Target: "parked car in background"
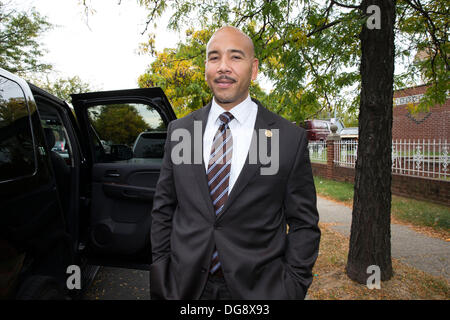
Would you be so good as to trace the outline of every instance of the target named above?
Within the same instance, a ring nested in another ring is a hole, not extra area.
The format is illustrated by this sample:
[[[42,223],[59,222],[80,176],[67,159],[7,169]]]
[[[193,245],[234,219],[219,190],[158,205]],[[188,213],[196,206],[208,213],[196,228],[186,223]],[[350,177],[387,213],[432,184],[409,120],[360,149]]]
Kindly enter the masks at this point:
[[[131,121],[120,117],[124,110],[130,110],[136,122],[148,127],[158,125],[163,130],[176,117],[169,102],[161,88],[148,88],[87,93],[72,95],[72,101],[76,114],[76,120],[68,104],[47,92],[0,68],[0,299],[62,299],[79,296],[79,291],[67,286],[70,268],[77,265],[81,270],[81,290],[85,289],[86,285],[96,272],[95,266],[110,266],[148,270],[151,262],[151,250],[150,233],[151,217],[148,212],[152,205],[154,192],[162,163],[140,158],[139,163],[127,162],[134,156],[130,146],[120,144],[120,138],[125,135],[134,141],[142,130],[123,129]],[[123,121],[118,125],[102,127],[99,119],[111,121]],[[101,140],[111,141],[109,154]],[[165,138],[165,133],[161,133],[161,139]]]
[[[306,120],[300,125],[305,129],[306,129],[308,141],[326,141],[327,136],[331,133],[330,127],[330,123],[328,121],[324,120]]]
[[[166,136],[166,132],[154,131],[147,131],[139,134],[134,144],[133,148],[133,152],[134,158],[158,159],[161,161],[163,157],[164,153],[164,148]]]
[[[358,140],[358,127],[346,127],[348,128],[343,128],[340,133],[340,136],[342,140]]]
[[[331,129],[331,125],[335,124],[337,127],[336,133],[340,133],[345,126],[341,120],[337,118],[331,118],[327,119],[317,119],[305,120],[299,125],[307,130],[307,136],[309,141],[326,141],[327,136],[332,133]]]

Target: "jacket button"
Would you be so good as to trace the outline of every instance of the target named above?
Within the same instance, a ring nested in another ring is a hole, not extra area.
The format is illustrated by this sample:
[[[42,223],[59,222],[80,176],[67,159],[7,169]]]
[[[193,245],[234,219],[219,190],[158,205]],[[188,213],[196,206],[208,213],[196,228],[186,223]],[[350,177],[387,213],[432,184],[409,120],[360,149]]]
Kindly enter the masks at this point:
[[[202,268],[201,271],[203,273],[205,273],[207,271],[206,268]]]

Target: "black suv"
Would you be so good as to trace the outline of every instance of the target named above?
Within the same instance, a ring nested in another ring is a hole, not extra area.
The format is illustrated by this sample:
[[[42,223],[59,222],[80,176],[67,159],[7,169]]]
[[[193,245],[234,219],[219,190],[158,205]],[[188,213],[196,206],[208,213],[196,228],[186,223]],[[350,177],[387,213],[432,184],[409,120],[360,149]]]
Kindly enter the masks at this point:
[[[81,290],[69,290],[67,284],[73,264],[81,269],[82,289],[92,278],[99,266],[105,265],[148,270],[151,260],[150,232],[152,201],[160,170],[162,153],[157,153],[155,157],[136,160],[131,146],[141,131],[161,130],[165,140],[164,129],[176,117],[163,91],[159,88],[135,89],[72,95],[73,111],[68,104],[43,90],[0,68],[0,299],[48,299],[78,297]]]

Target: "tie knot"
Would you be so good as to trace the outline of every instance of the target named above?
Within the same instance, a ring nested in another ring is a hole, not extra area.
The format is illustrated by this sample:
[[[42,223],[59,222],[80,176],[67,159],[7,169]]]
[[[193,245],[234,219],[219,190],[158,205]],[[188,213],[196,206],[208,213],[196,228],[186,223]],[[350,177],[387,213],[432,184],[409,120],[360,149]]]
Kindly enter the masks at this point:
[[[231,113],[227,111],[228,112],[225,112],[219,115],[219,118],[222,123],[222,124],[227,125],[230,121],[234,119],[234,117]]]

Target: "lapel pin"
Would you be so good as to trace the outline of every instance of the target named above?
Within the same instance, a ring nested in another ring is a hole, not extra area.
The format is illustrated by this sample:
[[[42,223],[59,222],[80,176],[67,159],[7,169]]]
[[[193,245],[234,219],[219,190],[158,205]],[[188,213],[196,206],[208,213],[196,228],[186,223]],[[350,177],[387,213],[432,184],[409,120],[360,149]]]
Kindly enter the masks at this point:
[[[266,128],[265,133],[266,137],[270,137],[268,138],[272,137],[272,131],[267,129]]]

